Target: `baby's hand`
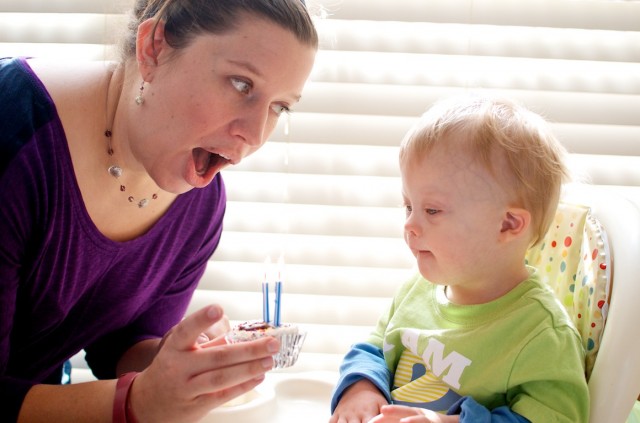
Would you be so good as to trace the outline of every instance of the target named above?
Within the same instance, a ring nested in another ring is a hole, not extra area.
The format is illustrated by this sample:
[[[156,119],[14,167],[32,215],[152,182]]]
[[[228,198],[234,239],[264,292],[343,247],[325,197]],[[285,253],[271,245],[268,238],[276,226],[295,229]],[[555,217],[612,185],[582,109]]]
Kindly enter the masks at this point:
[[[364,423],[368,422],[374,417],[380,413],[380,407],[387,404],[387,400],[380,392],[370,381],[364,379],[355,383],[345,391],[332,416],[328,423]]]
[[[380,408],[381,414],[370,420],[370,423],[455,423],[459,422],[459,416],[452,416],[440,414],[433,411],[415,407],[396,405],[386,405]]]

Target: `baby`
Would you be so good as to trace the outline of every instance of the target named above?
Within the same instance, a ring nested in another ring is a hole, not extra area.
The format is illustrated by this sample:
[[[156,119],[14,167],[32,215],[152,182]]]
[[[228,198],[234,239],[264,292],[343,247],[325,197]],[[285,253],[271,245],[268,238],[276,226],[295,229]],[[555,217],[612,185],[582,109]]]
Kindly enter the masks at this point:
[[[588,422],[589,396],[584,371],[584,353],[580,338],[568,315],[533,267],[525,265],[525,252],[542,239],[554,217],[566,171],[563,159],[565,152],[540,116],[508,100],[469,96],[436,104],[406,135],[400,149],[402,191],[406,213],[404,237],[417,262],[418,273],[398,290],[389,308],[380,318],[376,329],[365,342],[354,345],[343,361],[340,378],[333,394],[331,423],[346,422],[513,422]]]

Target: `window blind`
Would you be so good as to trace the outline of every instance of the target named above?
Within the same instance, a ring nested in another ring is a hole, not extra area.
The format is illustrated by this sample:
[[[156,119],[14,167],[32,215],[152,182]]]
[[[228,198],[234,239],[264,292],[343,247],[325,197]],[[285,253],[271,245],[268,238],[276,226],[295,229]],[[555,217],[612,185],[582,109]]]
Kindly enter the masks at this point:
[[[640,202],[640,1],[569,0],[315,0],[306,2],[317,17],[322,46],[302,100],[289,117],[283,117],[267,145],[236,167],[223,172],[229,198],[224,234],[197,292],[191,310],[210,302],[221,302],[232,321],[261,318],[260,286],[267,256],[275,263],[281,255],[284,259],[283,320],[304,325],[310,331],[297,368],[334,370],[351,343],[366,337],[395,290],[413,272],[413,260],[402,238],[403,215],[397,159],[398,143],[417,117],[438,99],[474,89],[509,95],[550,119],[558,137],[569,150],[572,170],[595,184],[604,185]],[[125,23],[126,2],[68,0],[52,2],[5,0],[0,7],[0,54],[99,60],[112,57],[119,27]]]

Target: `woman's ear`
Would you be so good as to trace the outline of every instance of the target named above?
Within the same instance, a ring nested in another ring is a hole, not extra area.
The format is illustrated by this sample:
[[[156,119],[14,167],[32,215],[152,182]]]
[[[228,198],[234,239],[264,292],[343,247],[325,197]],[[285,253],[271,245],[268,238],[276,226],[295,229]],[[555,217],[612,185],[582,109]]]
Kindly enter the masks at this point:
[[[139,25],[136,40],[136,58],[140,72],[145,82],[151,82],[155,69],[158,65],[160,56],[167,47],[164,29],[164,24],[161,20],[156,24],[156,20],[152,19],[148,19]]]
[[[531,221],[531,215],[529,211],[521,208],[509,208],[506,212],[503,218],[501,228],[501,238],[508,239],[521,236],[528,233]]]

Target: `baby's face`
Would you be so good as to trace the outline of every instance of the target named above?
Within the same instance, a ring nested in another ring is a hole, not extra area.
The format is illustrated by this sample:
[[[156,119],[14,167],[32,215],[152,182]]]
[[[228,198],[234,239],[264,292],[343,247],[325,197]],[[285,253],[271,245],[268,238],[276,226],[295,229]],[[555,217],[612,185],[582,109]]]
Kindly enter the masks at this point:
[[[497,181],[485,167],[467,153],[462,153],[460,149],[444,147],[440,144],[422,158],[406,162],[401,169],[404,204],[406,209],[405,240],[415,257],[421,274],[431,282],[448,285],[470,284],[475,283],[491,273],[492,263],[497,260],[498,238],[507,208],[507,196]]]

